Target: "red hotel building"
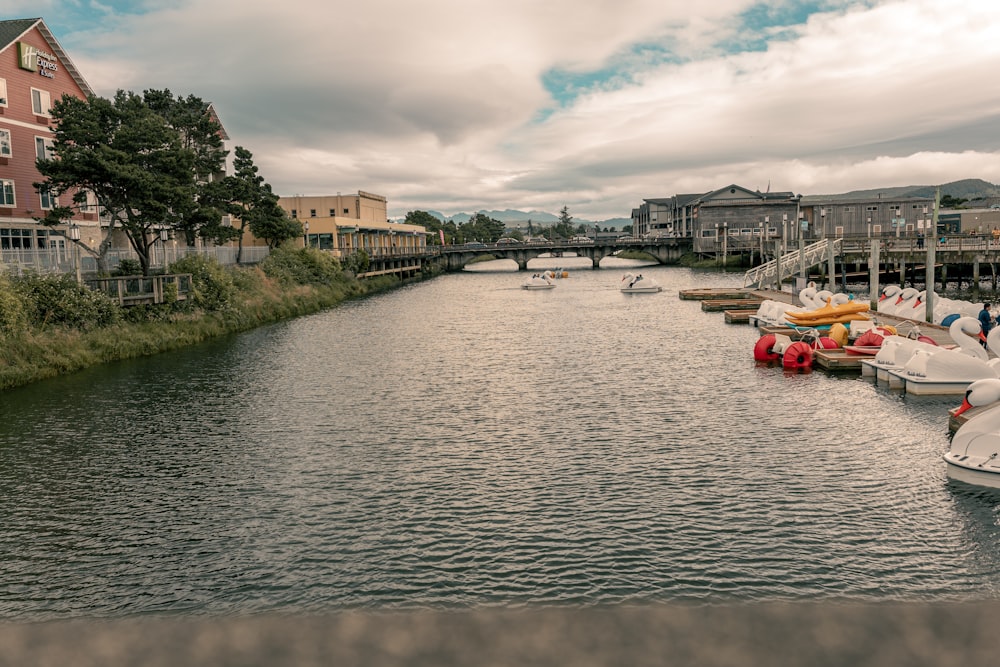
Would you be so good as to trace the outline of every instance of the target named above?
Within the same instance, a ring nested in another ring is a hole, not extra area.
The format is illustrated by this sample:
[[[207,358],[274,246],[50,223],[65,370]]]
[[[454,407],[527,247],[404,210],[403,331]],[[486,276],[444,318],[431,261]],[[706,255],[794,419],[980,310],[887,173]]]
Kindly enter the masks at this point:
[[[53,141],[49,112],[52,103],[67,94],[85,99],[94,93],[42,20],[41,18],[0,20],[0,251],[50,250],[65,247],[65,237],[40,225],[32,219],[57,203],[46,193],[38,191],[33,184],[43,179],[35,167],[35,159],[44,154]],[[96,206],[75,215],[74,222],[80,226],[83,243],[101,238],[97,210]]]

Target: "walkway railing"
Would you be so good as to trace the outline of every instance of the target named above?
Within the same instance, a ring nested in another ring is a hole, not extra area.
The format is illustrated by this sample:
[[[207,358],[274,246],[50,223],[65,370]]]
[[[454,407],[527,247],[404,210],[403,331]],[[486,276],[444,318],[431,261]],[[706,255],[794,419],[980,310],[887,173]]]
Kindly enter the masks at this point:
[[[145,304],[161,304],[172,300],[185,301],[191,290],[191,274],[169,274],[149,276],[127,276],[91,279],[83,282],[91,289],[102,293],[117,301],[122,306]]]
[[[781,256],[747,271],[744,278],[744,287],[760,287],[764,285],[776,283],[799,272],[800,266],[804,263],[806,267],[822,263],[829,256],[831,244],[835,253],[840,250],[843,240],[837,237],[836,239],[824,239],[805,247],[801,252],[802,260],[800,260],[800,251],[796,249]]]
[[[18,249],[0,250],[0,270],[9,271],[15,275],[21,275],[25,272],[46,273],[74,273],[76,268],[72,248],[48,248],[44,249]],[[237,248],[228,246],[208,247],[198,248],[182,246],[169,246],[163,249],[156,245],[151,253],[150,264],[151,269],[165,269],[169,264],[189,255],[199,255],[213,258],[223,265],[235,265]],[[243,248],[240,260],[241,264],[257,264],[269,255],[269,249],[265,246],[247,246]],[[138,256],[131,250],[110,251],[107,256],[109,271],[115,271],[123,260],[138,260]],[[80,253],[80,271],[85,275],[98,273],[97,260],[92,255]]]

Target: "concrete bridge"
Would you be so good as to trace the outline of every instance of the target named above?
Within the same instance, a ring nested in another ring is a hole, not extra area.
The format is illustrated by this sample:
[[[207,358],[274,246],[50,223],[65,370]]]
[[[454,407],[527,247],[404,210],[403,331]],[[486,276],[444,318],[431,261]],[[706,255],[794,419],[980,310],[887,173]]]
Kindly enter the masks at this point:
[[[457,271],[478,257],[489,255],[499,259],[510,259],[516,262],[519,270],[526,271],[528,262],[532,259],[542,256],[560,257],[564,254],[590,258],[594,269],[599,269],[601,260],[625,250],[640,251],[654,257],[659,264],[676,264],[684,253],[692,252],[691,238],[673,238],[639,239],[623,238],[585,242],[577,241],[532,242],[520,243],[450,245],[428,247],[428,254],[436,253],[444,261],[446,270]]]

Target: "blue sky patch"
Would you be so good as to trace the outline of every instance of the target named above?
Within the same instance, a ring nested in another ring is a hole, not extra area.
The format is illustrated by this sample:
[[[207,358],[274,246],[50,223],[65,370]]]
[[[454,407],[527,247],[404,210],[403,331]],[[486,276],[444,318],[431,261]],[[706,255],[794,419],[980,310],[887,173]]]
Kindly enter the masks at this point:
[[[833,0],[791,0],[779,4],[760,2],[734,17],[733,24],[724,27],[726,38],[712,45],[711,54],[733,54],[751,51],[765,51],[772,42],[794,39],[798,33],[793,27],[804,25],[811,15],[832,10],[835,6],[866,4],[870,3]],[[677,64],[685,59],[677,55],[668,40],[661,43],[649,42],[636,44],[626,52],[615,56],[602,68],[584,71],[553,68],[543,73],[541,83],[553,98],[556,108],[563,108],[572,104],[579,96],[598,90],[612,90],[627,85],[633,81],[633,73],[670,63]],[[542,111],[538,120],[546,119],[555,109]]]

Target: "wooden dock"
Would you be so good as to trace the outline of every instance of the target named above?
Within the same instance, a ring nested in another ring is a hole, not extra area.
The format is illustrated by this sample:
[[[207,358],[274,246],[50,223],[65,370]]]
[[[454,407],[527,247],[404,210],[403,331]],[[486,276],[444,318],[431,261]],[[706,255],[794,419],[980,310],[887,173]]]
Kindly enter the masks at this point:
[[[744,310],[751,309],[755,312],[763,301],[760,299],[748,298],[750,299],[706,299],[701,301],[701,307],[704,312],[718,312],[737,309]]]
[[[849,372],[860,373],[863,359],[870,358],[866,355],[853,354],[841,349],[824,349],[814,351],[814,361],[815,365],[824,370],[832,372]]]
[[[707,288],[679,291],[680,299],[702,300],[702,310],[706,312],[723,312],[727,324],[751,324],[760,304],[766,300],[780,301],[794,305],[801,305],[796,295],[789,292],[773,290],[740,290]],[[890,315],[871,312],[877,323],[894,326],[900,335],[907,335],[916,328],[923,335],[931,337],[940,346],[955,346],[947,327]],[[815,367],[826,371],[838,373],[861,373],[862,361],[868,356],[850,353],[842,349],[828,349],[815,351]],[[798,341],[802,332],[790,327],[759,327],[759,334],[782,334]]]
[[[773,290],[748,290],[699,289],[679,291],[680,299],[702,300],[702,310],[706,312],[723,312],[726,324],[757,324],[753,318],[761,302],[765,300],[773,300],[801,306],[795,294]],[[854,373],[861,377],[862,360],[873,358],[869,355],[851,353],[843,349],[821,349],[814,352],[814,368],[833,374],[847,374]],[[900,317],[872,312],[873,319],[879,323],[894,326],[900,335],[907,335],[917,328],[922,335],[931,337],[938,345],[955,347],[955,342],[951,337],[947,327]],[[948,412],[948,429],[952,434],[971,418],[995,406],[990,405],[967,410],[963,415],[954,416],[954,408]],[[795,340],[800,339],[804,332],[788,327],[758,327],[758,334],[763,335],[770,333],[786,335]]]
[[[725,310],[723,311],[726,322],[732,324],[746,324],[750,322],[750,318],[757,313],[757,309],[750,310]]]
[[[686,300],[727,299],[744,299],[751,298],[750,291],[745,289],[723,288],[696,288],[698,289],[679,290],[679,299]]]

